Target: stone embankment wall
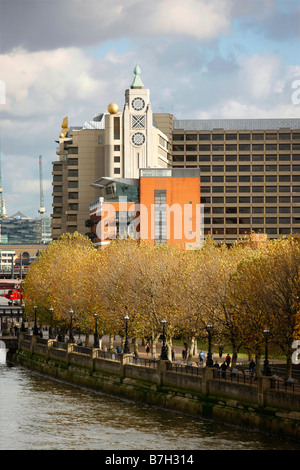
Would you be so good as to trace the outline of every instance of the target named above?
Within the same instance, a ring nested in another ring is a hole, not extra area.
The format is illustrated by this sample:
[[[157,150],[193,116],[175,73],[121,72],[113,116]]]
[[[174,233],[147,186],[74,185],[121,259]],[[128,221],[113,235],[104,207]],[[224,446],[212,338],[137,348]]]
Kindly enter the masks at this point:
[[[216,377],[212,368],[199,368],[186,366],[178,366],[167,361],[142,359],[135,358],[131,355],[120,355],[104,352],[99,349],[79,347],[74,344],[59,343],[54,340],[48,340],[20,333],[18,349],[14,357],[15,362],[29,368],[51,377],[107,394],[113,395],[154,406],[181,412],[192,416],[213,419],[253,429],[276,434],[299,440],[300,436],[300,392],[280,390],[274,387],[273,379],[269,377],[259,377],[254,381],[236,380],[223,380],[220,376]]]

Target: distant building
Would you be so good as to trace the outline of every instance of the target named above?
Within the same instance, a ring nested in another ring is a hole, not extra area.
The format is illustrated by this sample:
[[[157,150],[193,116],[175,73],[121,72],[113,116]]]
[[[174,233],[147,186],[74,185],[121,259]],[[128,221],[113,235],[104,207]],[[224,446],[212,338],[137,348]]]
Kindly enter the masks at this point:
[[[20,212],[19,212],[9,217],[0,219],[0,247],[3,245],[25,245],[48,244],[51,240],[51,218],[46,216],[43,220],[42,226],[40,218],[33,219],[26,216]]]
[[[203,231],[202,208],[200,202],[200,172],[196,169],[176,169],[148,168],[139,170],[139,179],[107,178],[101,178],[95,183],[101,190],[101,195],[99,199],[90,205],[90,218],[86,224],[91,229],[87,234],[96,246],[104,247],[116,238],[124,238],[129,237],[137,239],[149,240],[153,244],[159,244],[176,246],[183,249],[198,249],[203,243]]]

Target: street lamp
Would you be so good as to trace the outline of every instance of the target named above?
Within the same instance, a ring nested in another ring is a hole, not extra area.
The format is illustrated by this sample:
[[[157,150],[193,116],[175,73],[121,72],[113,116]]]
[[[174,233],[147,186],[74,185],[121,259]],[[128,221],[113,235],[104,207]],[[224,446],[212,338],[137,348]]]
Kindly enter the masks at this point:
[[[269,376],[271,375],[271,371],[269,366],[268,353],[268,341],[270,333],[271,332],[267,329],[266,328],[263,332],[265,339],[265,358],[264,362],[263,375],[265,376]]]
[[[54,338],[53,333],[53,323],[52,325],[53,319],[53,309],[51,306],[49,309],[50,316],[50,320],[49,335],[49,339],[53,339]]]
[[[37,320],[37,306],[34,306],[34,322],[33,335],[37,336],[38,335]]]
[[[165,330],[166,320],[162,320],[161,322],[163,326],[163,341],[161,350],[161,354],[160,359],[163,360],[168,360],[167,349],[165,341]]]
[[[128,325],[129,317],[127,316],[124,317],[125,323],[125,337],[124,350],[124,354],[130,354],[130,350],[128,338]]]
[[[69,312],[70,318],[70,331],[68,343],[73,343],[75,342],[73,334],[73,311],[72,308]]]
[[[94,316],[95,320],[95,330],[94,339],[94,343],[93,347],[95,348],[99,348],[99,336],[97,332],[97,315],[95,312]]]
[[[24,311],[25,305],[22,300],[21,304],[22,314],[22,321],[20,330],[21,332],[25,332],[25,328],[24,315]]]
[[[209,323],[206,327],[206,329],[208,333],[208,349],[207,358],[206,367],[213,367],[213,362],[211,346],[211,338],[213,326],[210,324]]]

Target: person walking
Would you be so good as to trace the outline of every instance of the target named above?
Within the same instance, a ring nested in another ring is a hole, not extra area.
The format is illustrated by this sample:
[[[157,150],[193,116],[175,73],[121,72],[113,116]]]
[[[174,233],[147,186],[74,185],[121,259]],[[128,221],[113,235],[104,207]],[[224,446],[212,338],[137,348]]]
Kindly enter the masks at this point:
[[[224,378],[226,378],[226,374],[227,366],[226,362],[224,361],[220,367],[220,368],[222,372],[222,378],[226,379]]]
[[[204,366],[203,365],[205,357],[205,353],[202,351],[200,351],[199,356],[200,365]]]
[[[219,356],[221,359],[223,352],[223,346],[221,343],[219,346]]]
[[[253,359],[251,357],[251,360],[249,364],[249,367],[251,376],[255,375],[254,374],[255,369],[256,365]]]
[[[228,353],[225,359],[225,361],[228,369],[230,366],[231,358],[229,354]]]

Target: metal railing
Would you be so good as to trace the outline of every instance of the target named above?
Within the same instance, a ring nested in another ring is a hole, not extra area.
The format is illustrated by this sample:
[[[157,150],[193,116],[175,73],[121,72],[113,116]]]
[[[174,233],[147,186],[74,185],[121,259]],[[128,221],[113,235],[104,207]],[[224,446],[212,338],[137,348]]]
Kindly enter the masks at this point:
[[[193,365],[188,363],[186,364],[167,362],[166,365],[166,369],[169,371],[186,374],[189,374],[197,376],[202,376],[202,368],[197,366],[193,366]]]
[[[243,372],[237,369],[233,369],[230,371],[224,371],[216,369],[213,369],[213,378],[215,379],[227,381],[232,382],[241,383],[245,385],[252,385],[257,386],[257,382],[256,377],[252,376],[250,372],[249,371],[245,371]]]
[[[156,365],[157,361],[153,359],[141,358],[133,356],[128,356],[127,359],[127,363],[132,364],[139,365],[145,367],[156,368]]]

